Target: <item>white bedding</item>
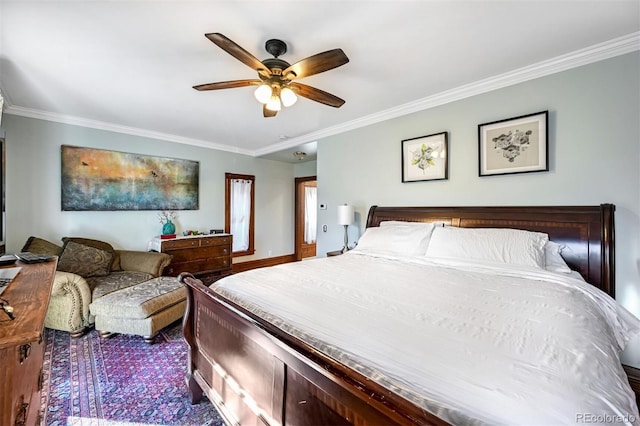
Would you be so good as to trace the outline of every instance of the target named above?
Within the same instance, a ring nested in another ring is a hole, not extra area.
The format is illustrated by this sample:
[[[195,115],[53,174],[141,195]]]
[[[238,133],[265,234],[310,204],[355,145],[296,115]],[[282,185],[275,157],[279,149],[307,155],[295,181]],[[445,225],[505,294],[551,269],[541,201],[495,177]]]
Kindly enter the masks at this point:
[[[536,425],[584,423],[639,424],[635,399],[619,360],[619,353],[631,335],[640,332],[640,321],[594,287],[568,274],[558,274],[532,268],[516,268],[505,265],[428,259],[424,257],[401,258],[381,253],[350,252],[341,256],[300,262],[253,270],[224,278],[211,286],[214,290],[438,416],[454,424],[527,424]]]

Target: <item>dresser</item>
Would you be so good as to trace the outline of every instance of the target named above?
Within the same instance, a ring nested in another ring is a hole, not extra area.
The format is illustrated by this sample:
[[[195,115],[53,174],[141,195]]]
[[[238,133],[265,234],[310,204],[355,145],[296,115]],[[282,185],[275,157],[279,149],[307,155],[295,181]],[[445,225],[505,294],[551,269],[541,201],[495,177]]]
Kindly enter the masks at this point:
[[[165,269],[163,275],[176,276],[182,272],[190,272],[206,284],[210,284],[221,277],[231,273],[232,259],[232,234],[207,234],[209,235],[186,236],[169,239],[154,238],[149,244],[149,249],[172,255],[172,261]]]
[[[56,267],[56,261],[28,265],[18,262],[10,267],[23,267],[1,296],[13,307],[15,319],[11,320],[1,308],[0,310],[0,425],[35,425],[40,423],[40,393],[42,388],[44,352],[44,321],[48,306]]]

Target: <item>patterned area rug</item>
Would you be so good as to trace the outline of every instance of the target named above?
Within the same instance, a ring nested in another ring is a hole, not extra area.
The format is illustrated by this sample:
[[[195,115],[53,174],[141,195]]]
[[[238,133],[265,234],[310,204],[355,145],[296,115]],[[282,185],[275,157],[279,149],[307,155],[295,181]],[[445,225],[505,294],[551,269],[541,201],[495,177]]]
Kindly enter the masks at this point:
[[[181,323],[177,322],[166,329],[157,336],[154,344],[148,344],[140,336],[117,335],[110,339],[102,339],[95,330],[80,338],[71,339],[68,332],[46,329],[45,336],[46,340],[42,400],[42,425],[198,425],[223,426],[224,422],[206,396],[199,405],[190,405],[184,379],[186,371],[187,346],[181,336]]]

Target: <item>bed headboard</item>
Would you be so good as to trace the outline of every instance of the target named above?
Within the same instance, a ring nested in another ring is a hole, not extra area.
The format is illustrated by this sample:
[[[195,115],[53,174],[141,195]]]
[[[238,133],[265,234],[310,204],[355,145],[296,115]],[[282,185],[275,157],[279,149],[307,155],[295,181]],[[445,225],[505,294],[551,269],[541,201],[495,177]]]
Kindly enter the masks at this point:
[[[546,206],[518,207],[513,206],[501,207],[497,206],[483,207],[386,207],[372,206],[369,211],[366,227],[378,227],[381,221],[395,220],[417,222],[443,222],[448,225],[472,228],[510,228],[547,233],[550,239],[566,246],[561,254],[569,266],[583,276],[586,281],[615,297],[614,230],[614,214],[615,206],[611,204],[602,204],[598,206]]]

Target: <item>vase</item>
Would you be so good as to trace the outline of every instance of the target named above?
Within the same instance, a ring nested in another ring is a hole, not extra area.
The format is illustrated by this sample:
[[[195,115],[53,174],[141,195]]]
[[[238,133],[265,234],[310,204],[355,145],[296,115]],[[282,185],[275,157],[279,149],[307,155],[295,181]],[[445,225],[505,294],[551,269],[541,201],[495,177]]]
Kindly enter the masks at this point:
[[[176,229],[175,226],[171,220],[169,220],[165,223],[164,224],[162,230],[163,235],[165,235],[174,234]]]

